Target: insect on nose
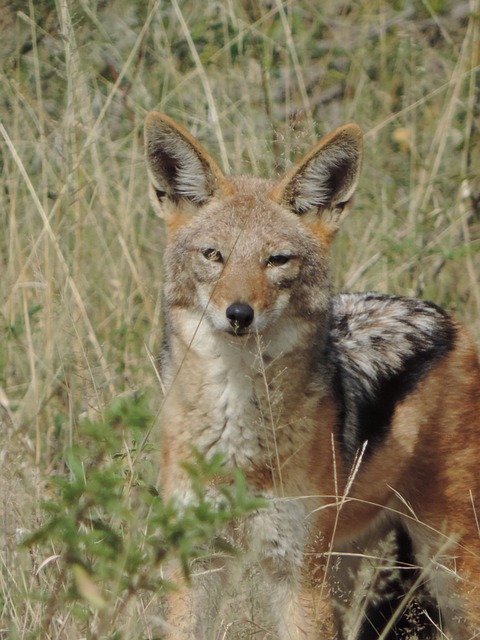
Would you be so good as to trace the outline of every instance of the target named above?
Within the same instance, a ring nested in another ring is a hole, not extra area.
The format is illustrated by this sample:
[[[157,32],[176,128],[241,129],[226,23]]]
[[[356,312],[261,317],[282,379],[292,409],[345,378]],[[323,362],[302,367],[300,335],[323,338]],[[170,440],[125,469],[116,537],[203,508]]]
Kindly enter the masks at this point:
[[[253,323],[254,315],[254,309],[249,305],[244,303],[236,302],[227,307],[226,316],[234,330],[237,331],[245,329]]]

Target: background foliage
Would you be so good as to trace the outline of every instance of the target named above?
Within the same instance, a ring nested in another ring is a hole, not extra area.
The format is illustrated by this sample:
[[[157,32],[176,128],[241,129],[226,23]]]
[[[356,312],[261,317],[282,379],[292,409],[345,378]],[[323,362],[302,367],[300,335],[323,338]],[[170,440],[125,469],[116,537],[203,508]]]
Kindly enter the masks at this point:
[[[480,164],[479,1],[428,0],[392,1],[236,0],[200,2],[193,0],[16,0],[0,3],[0,147],[1,151],[0,234],[0,413],[2,441],[0,449],[0,638],[158,637],[162,627],[156,591],[162,587],[162,572],[149,574],[146,531],[154,526],[147,497],[158,489],[161,386],[151,361],[160,344],[160,284],[162,276],[162,228],[149,209],[142,153],[142,120],[149,109],[163,110],[189,127],[226,170],[267,175],[281,172],[322,134],[347,121],[357,121],[365,131],[366,153],[363,176],[354,209],[334,248],[335,288],[380,291],[428,297],[456,314],[480,339]],[[71,536],[55,527],[27,550],[19,541],[66,515],[78,525]],[[87,519],[78,503],[91,493]],[[111,421],[122,406],[119,432]],[[93,556],[96,573],[82,563]],[[95,516],[109,531],[95,529]],[[146,576],[157,585],[146,591]]]

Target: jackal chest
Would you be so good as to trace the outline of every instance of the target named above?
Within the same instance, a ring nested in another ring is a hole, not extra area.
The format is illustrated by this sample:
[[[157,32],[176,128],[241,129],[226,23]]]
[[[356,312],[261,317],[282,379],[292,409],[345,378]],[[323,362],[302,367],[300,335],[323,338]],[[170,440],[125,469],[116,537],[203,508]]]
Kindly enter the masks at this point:
[[[267,453],[269,446],[275,439],[275,427],[268,415],[268,390],[258,374],[239,369],[220,369],[204,387],[202,398],[207,419],[208,428],[199,434],[197,446],[208,455],[219,452],[231,463],[239,467],[244,467],[262,460]]]
[[[208,457],[220,452],[231,465],[243,469],[257,468],[261,465],[275,466],[279,456],[286,456],[295,446],[293,429],[289,421],[289,410],[279,384],[271,381],[258,363],[254,365],[244,356],[233,359],[217,358],[209,363],[208,369],[204,370],[196,388],[190,387],[189,415],[187,419],[191,442],[195,447]]]

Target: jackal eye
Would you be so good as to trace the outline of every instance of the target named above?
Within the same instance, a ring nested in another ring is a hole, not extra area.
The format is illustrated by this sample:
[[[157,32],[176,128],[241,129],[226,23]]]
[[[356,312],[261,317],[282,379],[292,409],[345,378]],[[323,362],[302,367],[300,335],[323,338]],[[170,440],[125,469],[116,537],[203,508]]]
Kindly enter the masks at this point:
[[[201,250],[202,255],[208,260],[214,262],[223,262],[223,258],[221,253],[217,249],[211,248],[207,248]]]
[[[277,254],[279,255],[273,255],[268,258],[266,263],[268,268],[269,267],[274,267],[281,266],[285,264],[290,260],[291,256],[287,255]]]

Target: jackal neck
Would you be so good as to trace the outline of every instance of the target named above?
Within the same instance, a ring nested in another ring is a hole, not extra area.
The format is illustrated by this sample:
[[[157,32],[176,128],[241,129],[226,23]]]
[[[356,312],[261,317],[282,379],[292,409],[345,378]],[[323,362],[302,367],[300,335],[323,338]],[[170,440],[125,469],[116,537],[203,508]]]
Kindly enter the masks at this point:
[[[311,335],[307,331],[295,348],[283,353],[277,353],[262,342],[263,337],[249,338],[247,343],[234,337],[216,335],[199,325],[195,338],[189,344],[177,332],[172,334],[168,350],[167,371],[168,384],[165,423],[167,429],[170,421],[167,415],[175,415],[176,437],[208,456],[221,452],[230,465],[248,472],[264,469],[278,469],[278,465],[304,446],[311,436],[315,414],[322,399],[329,395],[327,380],[329,376],[313,375],[313,369],[318,370],[322,358],[315,357]]]

